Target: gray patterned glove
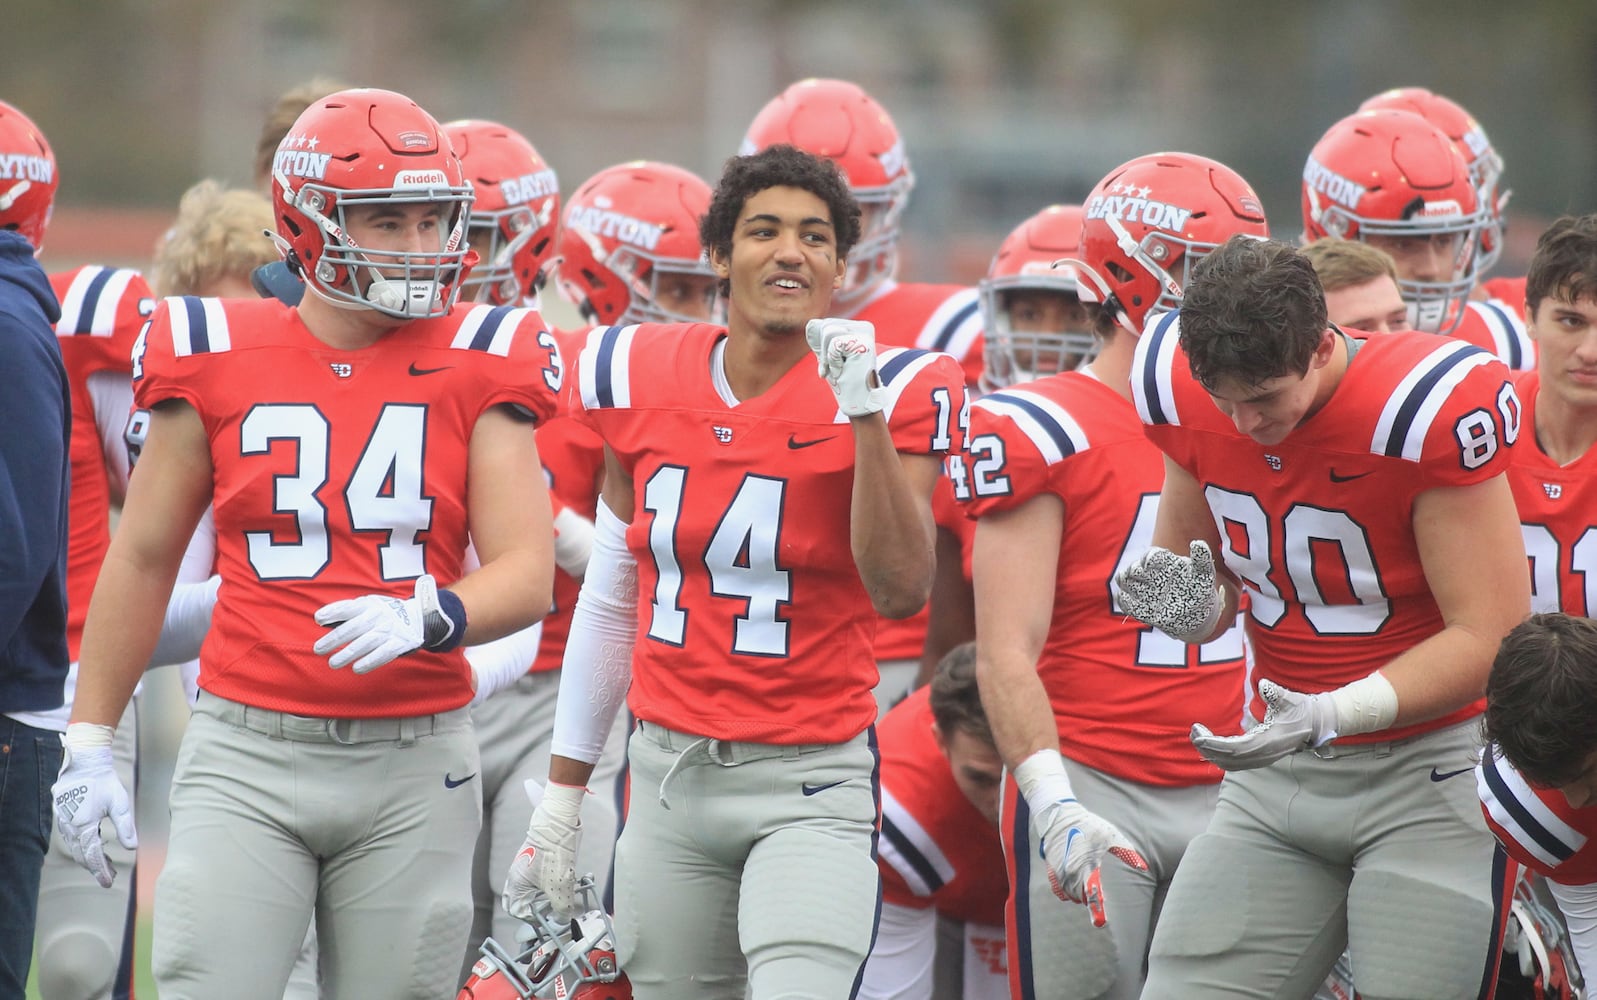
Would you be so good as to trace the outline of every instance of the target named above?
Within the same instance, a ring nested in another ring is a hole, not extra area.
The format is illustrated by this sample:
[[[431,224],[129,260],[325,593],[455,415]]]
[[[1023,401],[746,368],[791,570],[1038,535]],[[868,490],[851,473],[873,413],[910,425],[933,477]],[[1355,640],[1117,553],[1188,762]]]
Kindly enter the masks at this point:
[[[1183,557],[1161,547],[1153,547],[1114,576],[1121,610],[1181,641],[1195,643],[1208,638],[1217,626],[1225,602],[1217,586],[1214,559],[1206,542],[1196,539],[1190,544],[1189,556]]]

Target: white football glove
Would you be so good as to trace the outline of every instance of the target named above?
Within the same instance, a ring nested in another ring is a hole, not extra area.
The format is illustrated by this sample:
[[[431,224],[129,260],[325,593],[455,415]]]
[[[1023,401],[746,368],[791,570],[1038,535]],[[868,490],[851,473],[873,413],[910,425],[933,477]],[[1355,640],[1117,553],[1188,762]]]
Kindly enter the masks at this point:
[[[101,820],[109,817],[124,848],[137,849],[137,837],[131,801],[127,792],[115,773],[110,741],[111,727],[73,722],[63,736],[63,764],[58,778],[52,787],[55,819],[63,840],[74,860],[88,870],[102,887],[110,888],[116,876],[115,866],[105,854],[100,831]]]
[[[806,326],[807,341],[818,358],[818,374],[828,382],[837,398],[840,410],[848,417],[861,417],[880,412],[884,408],[884,394],[877,371],[874,329],[872,324],[864,321],[829,318],[809,320]]]
[[[314,643],[313,651],[322,656],[338,649],[328,660],[334,670],[354,663],[354,673],[364,674],[419,648],[442,650],[457,645],[464,625],[463,614],[457,613],[458,621],[443,609],[434,577],[423,575],[416,580],[414,597],[405,601],[386,595],[371,594],[327,604],[314,613],[315,622],[323,626],[338,626]],[[459,608],[457,597],[452,603]]]
[[[1292,691],[1266,679],[1259,682],[1259,693],[1266,706],[1264,718],[1245,734],[1228,737],[1217,737],[1201,724],[1195,724],[1191,731],[1191,741],[1205,759],[1228,771],[1251,769],[1266,766],[1292,753],[1323,745],[1337,737],[1337,709],[1331,693],[1305,694]]]
[[[1046,865],[1051,888],[1060,899],[1087,904],[1095,927],[1105,926],[1107,918],[1100,868],[1106,854],[1136,870],[1147,871],[1149,866],[1127,837],[1113,824],[1084,808],[1074,796],[1058,750],[1041,750],[1026,759],[1014,770],[1014,777],[1032,812],[1031,825],[1039,839],[1040,853]]]
[[[551,782],[539,793],[537,783],[529,780],[525,788],[535,804],[524,845],[512,863],[503,888],[502,904],[508,914],[522,920],[530,919],[534,901],[540,893],[546,894],[557,914],[578,916],[576,853],[581,830],[580,806],[587,789]]]
[[[1190,543],[1189,556],[1183,557],[1161,547],[1153,547],[1116,574],[1114,581],[1119,592],[1119,603],[1124,612],[1183,642],[1200,642],[1213,633],[1223,610],[1224,600],[1216,582],[1216,571],[1213,556],[1206,541],[1196,540]]]

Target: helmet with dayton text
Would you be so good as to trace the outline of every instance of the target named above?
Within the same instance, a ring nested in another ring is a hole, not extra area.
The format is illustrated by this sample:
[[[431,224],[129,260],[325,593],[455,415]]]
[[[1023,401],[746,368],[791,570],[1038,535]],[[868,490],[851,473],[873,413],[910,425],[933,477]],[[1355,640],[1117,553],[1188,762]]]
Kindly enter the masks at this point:
[[[463,283],[461,296],[498,305],[519,305],[533,300],[544,287],[555,254],[555,238],[560,222],[561,199],[556,173],[523,135],[508,126],[486,120],[458,120],[443,125],[474,192],[467,239],[481,259]]]
[[[978,284],[984,336],[982,385],[985,392],[1076,368],[1096,355],[1097,343],[1091,331],[1091,322],[1079,300],[1077,266],[1069,260],[1079,257],[1084,209],[1074,205],[1051,205],[1021,223],[1003,240],[986,276]]]
[[[567,203],[557,245],[556,282],[561,293],[591,324],[608,325],[641,322],[701,322],[719,319],[718,279],[705,258],[699,239],[699,220],[708,210],[713,192],[704,180],[681,167],[653,161],[634,161],[603,169],[579,186]]]
[[[447,315],[473,260],[465,239],[473,193],[447,136],[434,118],[404,95],[377,89],[355,89],[333,93],[306,108],[281,142],[273,162],[273,201],[279,244],[287,261],[320,297],[343,308],[369,308],[404,320]],[[359,247],[346,231],[351,208],[397,204],[435,204],[444,208],[435,230],[438,245],[420,250],[377,250]]]
[[[1137,157],[1114,169],[1098,183],[1085,201],[1080,254],[1077,261],[1079,293],[1084,300],[1100,303],[1124,329],[1139,336],[1150,312],[1178,309],[1184,286],[1196,263],[1233,235],[1268,236],[1268,229],[1262,203],[1250,185],[1232,169],[1210,158],[1182,152],[1162,152]]]
[[[1379,109],[1356,112],[1331,126],[1312,149],[1305,164],[1301,188],[1305,242],[1329,235],[1372,243],[1392,254],[1397,265],[1400,290],[1409,306],[1411,323],[1416,329],[1445,334],[1456,326],[1477,279],[1481,232],[1488,220],[1465,161],[1446,134],[1419,115],[1403,110]]]
[[[48,141],[30,118],[11,104],[0,100],[0,228],[15,229],[30,243],[36,252],[40,249],[50,217],[58,185],[56,161]]]
[[[543,1000],[548,997],[563,1000],[632,1000],[632,988],[617,962],[612,920],[600,905],[591,874],[576,882],[581,915],[568,920],[556,914],[548,897],[540,894],[513,953],[490,937],[482,943],[481,954],[456,1000]]]
[[[1501,256],[1504,237],[1504,213],[1512,192],[1503,186],[1504,162],[1478,121],[1457,102],[1425,88],[1410,86],[1390,89],[1367,99],[1358,110],[1387,109],[1406,110],[1418,114],[1446,134],[1463,157],[1488,218],[1481,234],[1481,258],[1478,270],[1483,273],[1491,269]]]
[[[847,314],[855,310],[897,270],[900,219],[915,182],[900,133],[885,108],[856,84],[845,80],[812,78],[795,83],[771,100],[755,115],[742,143],[739,155],[748,155],[778,144],[789,144],[813,155],[825,156],[837,164],[861,209],[860,239],[849,252],[849,266],[842,286],[834,296],[834,304]]]

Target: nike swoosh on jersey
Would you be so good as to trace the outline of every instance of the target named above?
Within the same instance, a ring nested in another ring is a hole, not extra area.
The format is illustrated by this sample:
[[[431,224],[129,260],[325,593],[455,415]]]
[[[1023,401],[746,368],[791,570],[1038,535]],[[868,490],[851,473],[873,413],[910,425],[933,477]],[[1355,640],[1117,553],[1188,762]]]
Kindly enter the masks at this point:
[[[790,434],[787,444],[789,449],[797,450],[810,447],[832,440],[835,435],[807,441],[799,441],[796,437],[796,435]]]
[[[846,779],[818,785],[812,785],[806,782],[801,785],[801,791],[804,796],[812,796],[821,792],[845,783]]]
[[[476,772],[459,779],[453,779],[447,772],[444,778],[444,787],[452,789],[461,786],[476,777]]]
[[[435,368],[420,368],[413,362],[409,366],[408,373],[412,376],[421,376],[428,375],[451,369],[454,366],[443,366]]]
[[[1456,770],[1441,772],[1433,767],[1430,773],[1430,780],[1433,782],[1439,782],[1474,770],[1473,766]]]
[[[1334,483],[1343,483],[1359,479],[1372,474],[1371,471],[1367,471],[1348,475],[1339,475],[1333,470],[1329,470],[1329,479]]]

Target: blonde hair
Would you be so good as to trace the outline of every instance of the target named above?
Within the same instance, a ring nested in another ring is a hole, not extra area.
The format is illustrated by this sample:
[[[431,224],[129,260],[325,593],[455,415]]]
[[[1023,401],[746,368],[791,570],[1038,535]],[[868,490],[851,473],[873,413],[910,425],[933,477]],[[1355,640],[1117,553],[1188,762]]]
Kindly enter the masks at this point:
[[[270,191],[272,163],[278,146],[302,113],[310,106],[328,95],[351,88],[346,84],[330,77],[316,76],[307,82],[291,88],[279,96],[264,121],[256,145],[254,165],[255,184],[264,191]]]
[[[233,275],[247,280],[254,268],[278,259],[278,252],[264,231],[273,229],[274,221],[268,200],[260,193],[245,189],[224,189],[217,181],[206,179],[191,187],[181,198],[177,218],[157,244],[150,275],[152,289],[160,296],[197,294],[219,280]]]
[[[1385,251],[1366,243],[1331,237],[1322,237],[1302,247],[1301,251],[1309,260],[1319,278],[1324,291],[1329,292],[1364,284],[1387,275],[1397,282],[1398,276],[1393,258]]]

